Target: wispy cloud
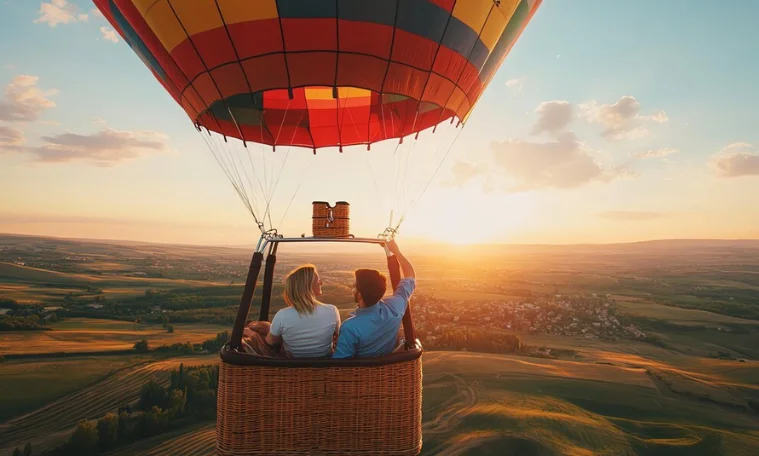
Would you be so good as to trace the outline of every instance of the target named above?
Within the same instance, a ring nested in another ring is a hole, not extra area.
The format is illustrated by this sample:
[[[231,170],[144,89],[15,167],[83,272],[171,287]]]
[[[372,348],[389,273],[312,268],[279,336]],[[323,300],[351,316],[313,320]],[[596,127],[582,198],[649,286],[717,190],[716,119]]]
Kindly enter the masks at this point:
[[[513,90],[514,92],[519,93],[523,89],[525,81],[525,78],[514,78],[506,81],[505,85]]]
[[[632,157],[637,158],[643,159],[658,158],[664,158],[675,153],[679,152],[679,150],[674,148],[663,148],[661,149],[651,150],[636,152],[631,154]]]
[[[504,141],[491,143],[492,164],[477,166],[461,161],[455,162],[452,169],[452,180],[448,183],[459,186],[464,185],[476,178],[482,176],[490,177],[489,188],[496,182],[505,182],[500,185],[501,190],[508,192],[516,192],[545,189],[571,189],[578,188],[593,182],[607,183],[620,178],[635,177],[636,173],[624,166],[602,166],[592,153],[588,151],[572,132],[564,132],[557,135],[554,141],[536,142],[509,139]]]
[[[6,86],[3,100],[0,100],[0,121],[14,121],[29,122],[37,120],[45,110],[56,106],[55,102],[47,98],[58,93],[55,89],[42,91],[37,85],[39,77],[31,75],[18,75]]]
[[[0,151],[3,146],[13,146],[17,145],[22,144],[24,140],[24,136],[23,132],[14,128],[4,125],[0,125]]]
[[[477,177],[486,173],[487,172],[487,168],[481,164],[477,164],[462,160],[458,160],[453,163],[451,170],[451,178],[443,182],[443,185],[451,187],[460,187],[467,184]]]
[[[721,150],[712,156],[710,164],[718,176],[725,178],[731,178],[749,176],[759,176],[759,151],[752,150],[753,146],[749,143],[739,142],[726,146]]]
[[[87,13],[79,13],[79,9],[76,5],[68,3],[67,0],[52,0],[49,2],[42,2],[38,13],[38,17],[32,22],[48,24],[51,28],[59,24],[67,24],[79,22],[86,22],[89,18]]]
[[[546,142],[509,141],[496,142],[491,144],[496,167],[500,173],[512,179],[514,183],[507,186],[507,191],[520,191],[549,188],[566,189],[576,188],[595,181],[608,183],[618,178],[633,175],[630,171],[623,167],[604,168],[571,131],[558,134],[557,140]]]
[[[119,41],[117,33],[113,28],[104,26],[100,26],[100,31],[104,39],[111,42],[116,43],[120,42]]]
[[[663,109],[651,115],[640,115],[640,104],[634,96],[624,96],[612,104],[599,104],[595,101],[581,105],[581,111],[588,122],[602,125],[606,129],[602,132],[603,136],[614,140],[635,139],[647,136],[649,131],[646,125],[651,122],[658,123],[664,123],[669,120]]]
[[[150,131],[120,131],[109,128],[105,128],[97,133],[86,135],[71,133],[41,137],[42,145],[34,146],[9,146],[2,149],[7,152],[16,152],[30,155],[35,162],[58,163],[76,161],[83,161],[102,166],[108,166],[151,154],[169,152],[168,138],[162,134]]]
[[[535,110],[538,115],[538,119],[532,130],[532,134],[539,134],[543,132],[555,133],[562,130],[572,121],[574,112],[573,105],[566,101],[561,100],[559,101],[542,102]]]

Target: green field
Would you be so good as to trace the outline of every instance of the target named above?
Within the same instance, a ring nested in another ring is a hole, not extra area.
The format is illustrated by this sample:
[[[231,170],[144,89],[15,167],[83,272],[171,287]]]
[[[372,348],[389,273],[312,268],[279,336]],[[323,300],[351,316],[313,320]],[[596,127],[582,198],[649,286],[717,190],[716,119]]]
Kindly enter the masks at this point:
[[[71,392],[56,399],[46,393],[50,400],[43,406],[24,414],[14,413],[13,418],[0,423],[0,454],[10,453],[15,446],[23,446],[28,440],[38,449],[57,445],[65,441],[76,423],[82,419],[96,419],[127,404],[134,404],[143,385],[151,378],[165,385],[169,380],[169,372],[183,363],[187,366],[202,364],[212,364],[218,362],[218,355],[180,357],[137,364],[134,357],[94,357],[85,362],[85,369],[89,365],[93,376],[100,376],[102,380],[94,382],[81,379],[76,385],[73,380],[68,380]],[[18,394],[33,398],[38,402],[35,396],[46,379],[34,369],[13,368],[17,375],[0,376],[0,391],[13,387]],[[47,369],[61,369],[50,375],[50,381],[70,376],[77,378],[78,363],[61,363],[54,359],[48,358],[32,364]],[[108,365],[121,368],[109,375]]]
[[[125,368],[145,362],[153,358],[146,356],[119,356],[107,358],[86,356],[65,359],[19,360],[7,361],[0,366],[0,397],[0,422],[9,418],[42,406],[62,396],[79,390],[102,379],[108,375]]]
[[[423,455],[444,454],[494,455],[509,451],[528,456],[561,455],[711,455],[715,454],[750,455],[759,443],[759,416],[671,391],[653,379],[645,369],[616,365],[554,360],[532,359],[516,356],[450,352],[431,352],[424,355]],[[212,422],[138,442],[121,449],[113,454],[147,454],[155,456],[173,454],[212,454],[215,441],[215,429]],[[121,370],[122,402],[131,394],[136,398],[137,390],[133,387],[148,371],[163,372],[171,364],[161,362],[148,369],[141,368]],[[54,431],[75,422],[76,413],[69,413],[52,424],[37,423],[33,414],[26,424],[31,429]],[[726,365],[716,364],[700,368],[717,372],[726,370]],[[194,358],[195,362],[218,362],[218,357]],[[43,446],[55,440],[48,437],[38,437],[37,443]],[[718,384],[713,384],[713,390],[729,395],[729,390]],[[27,435],[12,434],[16,440]]]
[[[147,339],[150,346],[169,345],[177,343],[201,343],[206,340],[215,337],[217,333],[227,330],[231,330],[231,326],[207,324],[174,324],[174,332],[170,333],[159,324],[149,324],[86,318],[73,318],[52,325],[53,330],[41,331],[22,331],[0,332],[0,353],[7,354],[65,353],[81,353],[131,349],[137,341]]]
[[[121,298],[139,296],[149,289],[166,289],[220,286],[228,283],[220,283],[179,279],[166,279],[133,277],[113,275],[97,275],[61,272],[39,269],[7,263],[0,262],[0,295],[21,302],[59,302],[69,293],[86,296],[94,293],[87,292],[87,288],[94,288],[102,291],[106,297]]]

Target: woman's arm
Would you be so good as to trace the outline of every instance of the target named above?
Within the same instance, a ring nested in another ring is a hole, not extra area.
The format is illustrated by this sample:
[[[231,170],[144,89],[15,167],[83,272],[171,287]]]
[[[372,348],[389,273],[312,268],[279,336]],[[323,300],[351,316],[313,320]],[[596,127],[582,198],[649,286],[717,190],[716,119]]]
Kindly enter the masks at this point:
[[[270,333],[268,333],[265,338],[266,343],[271,346],[277,347],[281,344],[282,340],[282,337],[273,335]]]
[[[336,306],[333,306],[335,310],[335,323],[336,321],[335,329],[333,335],[333,347],[336,347],[338,338],[339,336],[341,323],[341,319],[339,311]]]

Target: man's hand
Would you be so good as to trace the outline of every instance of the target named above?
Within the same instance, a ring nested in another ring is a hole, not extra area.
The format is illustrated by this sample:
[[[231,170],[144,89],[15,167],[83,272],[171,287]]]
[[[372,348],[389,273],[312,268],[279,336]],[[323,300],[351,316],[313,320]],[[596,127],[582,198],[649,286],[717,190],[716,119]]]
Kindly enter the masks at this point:
[[[388,251],[397,257],[403,278],[415,278],[415,271],[410,263],[400,251],[395,239],[391,239],[386,243],[386,247]]]
[[[400,251],[395,239],[390,239],[386,244],[388,250],[395,255],[399,255]]]

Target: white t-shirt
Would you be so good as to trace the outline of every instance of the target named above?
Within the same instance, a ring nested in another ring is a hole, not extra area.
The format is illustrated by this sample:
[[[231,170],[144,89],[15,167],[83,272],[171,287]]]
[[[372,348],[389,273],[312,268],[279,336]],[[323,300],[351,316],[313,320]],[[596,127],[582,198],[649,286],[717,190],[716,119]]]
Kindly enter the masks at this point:
[[[326,304],[318,304],[312,314],[301,315],[292,307],[287,307],[278,311],[273,318],[270,331],[273,336],[282,336],[284,348],[292,353],[294,357],[321,357],[329,354],[335,330],[340,326],[340,315],[338,310],[334,305]]]

